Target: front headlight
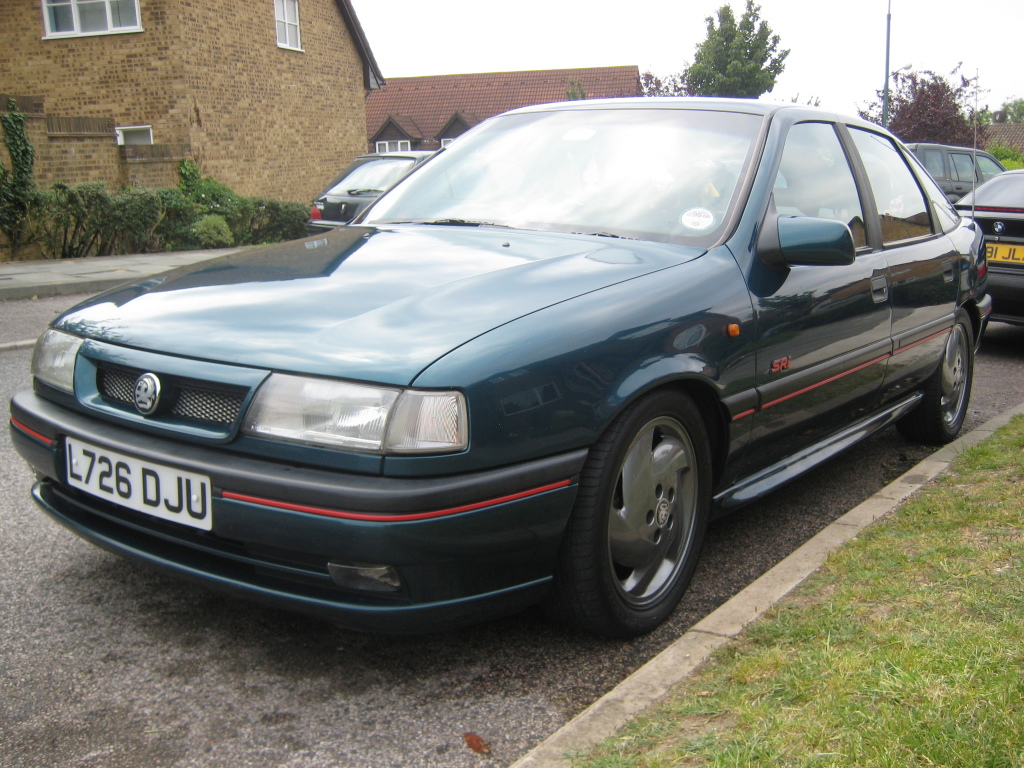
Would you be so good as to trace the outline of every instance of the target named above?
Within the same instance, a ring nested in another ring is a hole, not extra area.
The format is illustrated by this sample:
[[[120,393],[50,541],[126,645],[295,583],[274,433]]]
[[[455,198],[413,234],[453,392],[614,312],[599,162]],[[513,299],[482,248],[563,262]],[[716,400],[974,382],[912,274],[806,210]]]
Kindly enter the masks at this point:
[[[462,450],[469,444],[465,401],[460,393],[408,391],[274,373],[260,388],[243,424],[243,431],[251,435],[330,448],[376,453],[444,453]]]
[[[74,393],[74,372],[77,353],[84,339],[50,328],[40,336],[36,344],[31,365],[32,375],[52,386],[69,393]]]

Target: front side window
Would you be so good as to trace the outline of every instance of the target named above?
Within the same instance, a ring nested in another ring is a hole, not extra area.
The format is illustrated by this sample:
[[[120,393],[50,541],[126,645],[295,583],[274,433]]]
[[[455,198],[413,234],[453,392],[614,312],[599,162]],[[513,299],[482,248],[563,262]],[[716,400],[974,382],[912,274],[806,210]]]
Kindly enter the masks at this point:
[[[299,30],[298,0],[275,0],[275,10],[277,33],[277,42],[278,46],[297,50],[301,50]]]
[[[788,134],[773,194],[777,211],[781,215],[821,217],[840,221],[849,226],[856,248],[867,244],[863,214],[854,177],[835,130],[829,123],[803,123],[793,127]]]
[[[44,20],[47,37],[61,37],[141,31],[138,0],[44,0]]]
[[[977,159],[978,163],[978,169],[981,175],[982,181],[986,181],[1003,172],[1003,169],[993,160],[986,156],[978,155]]]
[[[882,135],[860,129],[851,128],[851,134],[862,159],[871,185],[878,214],[881,220],[883,244],[887,244],[932,234],[931,220],[925,198],[913,174],[894,143]]]

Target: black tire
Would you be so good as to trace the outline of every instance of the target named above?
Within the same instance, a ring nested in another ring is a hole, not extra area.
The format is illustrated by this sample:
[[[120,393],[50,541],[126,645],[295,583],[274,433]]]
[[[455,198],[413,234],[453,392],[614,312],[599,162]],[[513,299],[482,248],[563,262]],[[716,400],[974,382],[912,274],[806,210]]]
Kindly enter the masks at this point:
[[[547,608],[550,614],[578,628],[601,635],[622,638],[636,637],[654,629],[672,613],[688,586],[696,566],[709,517],[711,492],[711,455],[706,427],[693,401],[679,393],[662,390],[625,409],[592,448],[580,477],[579,491],[562,547]]]
[[[910,440],[927,444],[946,444],[955,439],[959,433],[967,413],[973,381],[975,344],[971,325],[965,311],[959,310],[952,328],[947,338],[941,361],[935,371],[926,382],[922,400],[908,415],[897,422],[897,428],[903,436]]]

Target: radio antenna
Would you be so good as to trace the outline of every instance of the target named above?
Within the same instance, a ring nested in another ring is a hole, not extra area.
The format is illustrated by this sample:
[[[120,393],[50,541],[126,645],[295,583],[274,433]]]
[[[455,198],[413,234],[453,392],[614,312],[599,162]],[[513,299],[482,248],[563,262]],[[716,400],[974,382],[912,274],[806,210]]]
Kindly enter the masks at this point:
[[[972,176],[972,220],[975,216],[977,180],[978,176],[977,151],[978,137],[978,95],[980,87],[979,80],[979,71],[976,67],[976,75],[974,80],[975,102],[974,106],[973,125],[974,132],[972,158],[973,171]]]

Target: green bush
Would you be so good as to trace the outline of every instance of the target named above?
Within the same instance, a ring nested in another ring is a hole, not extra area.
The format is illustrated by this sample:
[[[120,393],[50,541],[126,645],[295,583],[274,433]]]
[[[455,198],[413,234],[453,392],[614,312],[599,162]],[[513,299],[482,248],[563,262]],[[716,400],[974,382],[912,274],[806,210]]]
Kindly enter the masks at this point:
[[[179,187],[154,190],[127,187],[112,196],[102,182],[85,183],[73,187],[60,183],[54,184],[49,191],[35,193],[29,210],[31,235],[47,258],[76,258],[128,253],[225,247],[276,242],[305,236],[306,207],[301,204],[240,196],[228,187],[208,177],[202,177],[194,162],[184,159],[179,165]]]
[[[193,227],[193,231],[202,249],[231,247],[234,243],[232,233],[224,217],[218,214],[207,214],[198,220]]]
[[[145,253],[157,249],[152,235],[164,216],[164,208],[160,195],[154,190],[129,187],[119,191],[111,200],[110,213],[112,217],[97,249],[97,255]]]
[[[196,249],[200,247],[193,228],[200,216],[196,206],[180,188],[165,188],[156,190],[162,206],[162,218],[154,230],[151,251],[182,251]]]
[[[113,219],[111,198],[103,182],[89,182],[73,187],[58,182],[36,199],[31,215],[34,237],[45,257],[53,259],[81,258],[94,255],[102,240],[110,240],[109,235],[105,236]]]
[[[1024,168],[1024,151],[1019,147],[1004,145],[996,143],[989,148],[989,152],[995,157],[1009,170]]]
[[[308,217],[308,209],[306,205],[261,198],[252,198],[253,211],[244,243],[254,245],[278,242],[306,237],[305,222]]]

